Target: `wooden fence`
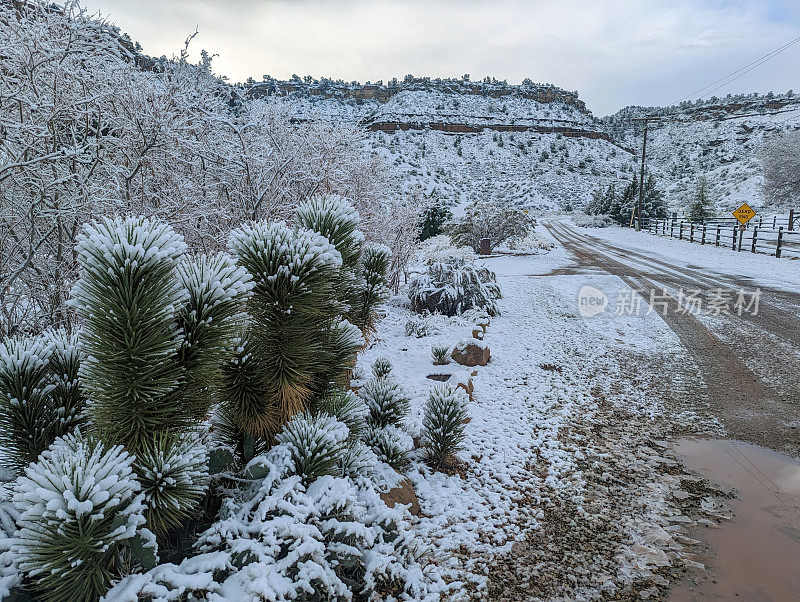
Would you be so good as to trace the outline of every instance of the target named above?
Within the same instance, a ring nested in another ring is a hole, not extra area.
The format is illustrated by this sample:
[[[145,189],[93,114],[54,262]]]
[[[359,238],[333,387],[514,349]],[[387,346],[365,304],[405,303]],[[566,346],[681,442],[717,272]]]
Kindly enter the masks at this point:
[[[787,216],[755,216],[743,229],[735,218],[716,218],[705,220],[691,220],[683,218],[653,219],[643,220],[642,227],[652,234],[680,239],[705,245],[710,244],[719,247],[727,247],[734,251],[768,254],[777,257],[800,257],[800,211],[792,209]]]

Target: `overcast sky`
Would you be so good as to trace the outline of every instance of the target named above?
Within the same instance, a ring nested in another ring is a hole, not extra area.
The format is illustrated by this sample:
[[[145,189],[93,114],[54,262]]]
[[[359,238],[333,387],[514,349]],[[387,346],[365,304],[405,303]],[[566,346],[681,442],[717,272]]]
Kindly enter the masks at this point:
[[[596,115],[602,116],[630,104],[669,105],[800,35],[800,0],[494,0],[83,0],[86,7],[103,13],[154,56],[177,54],[186,36],[199,27],[199,34],[192,46],[195,57],[202,48],[217,54],[213,69],[236,82],[266,74],[285,79],[295,73],[363,81],[386,80],[409,73],[434,77],[459,76],[468,72],[474,81],[488,75],[517,84],[526,77],[577,91]],[[712,93],[718,96],[739,92],[800,90],[800,42],[757,69]]]

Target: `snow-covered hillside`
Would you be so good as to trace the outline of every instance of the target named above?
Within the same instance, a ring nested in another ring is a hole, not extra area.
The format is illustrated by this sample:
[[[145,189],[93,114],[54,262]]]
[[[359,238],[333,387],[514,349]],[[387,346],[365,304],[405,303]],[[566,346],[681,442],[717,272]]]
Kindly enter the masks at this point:
[[[685,103],[676,107],[627,107],[613,115],[600,120],[607,128],[615,140],[630,148],[641,149],[643,125],[630,119],[647,115],[660,116],[662,120],[649,123],[647,157],[649,167],[655,171],[665,189],[668,202],[677,209],[685,206],[698,177],[705,176],[712,185],[720,210],[730,210],[745,202],[755,206],[781,210],[787,208],[777,206],[761,194],[762,172],[759,151],[763,143],[776,133],[800,128],[800,98],[789,94],[778,96],[741,95],[695,103]]]

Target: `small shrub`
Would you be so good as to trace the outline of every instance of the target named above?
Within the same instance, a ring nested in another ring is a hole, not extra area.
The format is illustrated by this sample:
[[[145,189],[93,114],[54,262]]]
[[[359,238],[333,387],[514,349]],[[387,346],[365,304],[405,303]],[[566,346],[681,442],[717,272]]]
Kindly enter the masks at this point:
[[[409,411],[410,401],[397,383],[388,378],[370,380],[359,392],[369,411],[367,422],[371,425],[381,427],[400,424],[403,419]]]
[[[435,365],[445,365],[449,363],[449,346],[442,344],[439,344],[432,346],[431,351],[434,366]]]
[[[362,399],[351,391],[337,389],[318,401],[316,405],[316,413],[324,413],[332,416],[347,426],[350,439],[356,439],[362,433],[366,425],[366,417],[368,413],[368,408]]]
[[[412,317],[408,319],[405,325],[405,332],[407,336],[413,336],[417,338],[422,338],[438,332],[438,330],[430,321],[427,316],[422,316],[420,317]]]
[[[397,426],[393,425],[382,426],[369,425],[363,436],[364,443],[370,447],[380,460],[389,465],[396,470],[402,470],[408,463],[408,453],[413,447],[413,440],[407,433]]]
[[[198,505],[208,484],[208,455],[205,447],[195,434],[191,433],[176,435],[169,433],[161,433],[140,452],[135,465],[147,504],[147,527],[158,535],[163,535],[180,526],[182,522]]]
[[[114,578],[121,573],[122,567],[118,564],[121,547],[134,537],[145,520],[144,496],[132,468],[134,458],[118,446],[107,448],[97,439],[72,435],[59,439],[32,464],[16,482],[13,501],[20,514],[19,529],[15,537],[20,568],[29,576],[37,599],[50,602],[97,600],[106,593]]]
[[[499,313],[495,301],[500,296],[498,287],[494,282],[494,274],[486,268],[476,268],[474,264],[463,259],[454,257],[447,260],[435,262],[429,266],[427,273],[417,276],[409,285],[409,297],[413,310],[418,313],[440,313],[450,316],[462,314],[466,311],[475,308],[484,308],[491,316]]]
[[[492,202],[475,202],[467,208],[463,216],[450,222],[446,229],[455,246],[470,246],[476,253],[480,251],[480,240],[488,237],[492,248],[508,241],[524,239],[536,224],[535,220],[522,210]]]
[[[463,421],[467,418],[466,405],[459,391],[451,387],[437,387],[430,394],[425,406],[421,440],[429,461],[437,468],[459,450],[463,442],[464,436],[464,426]]]
[[[276,437],[276,443],[285,445],[290,451],[293,468],[292,472],[300,477],[306,486],[324,475],[335,475],[345,453],[349,432],[346,425],[331,416],[323,414],[315,416],[305,413],[294,416]]]
[[[386,357],[378,357],[373,363],[372,368],[372,372],[375,377],[379,379],[386,377],[391,373],[392,369],[392,365],[390,360]]]

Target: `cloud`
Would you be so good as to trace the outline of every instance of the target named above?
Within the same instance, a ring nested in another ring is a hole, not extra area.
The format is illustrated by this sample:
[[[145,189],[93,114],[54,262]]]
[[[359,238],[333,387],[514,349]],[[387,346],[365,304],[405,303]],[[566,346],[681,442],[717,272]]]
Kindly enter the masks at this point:
[[[403,2],[386,0],[185,0],[179,3],[160,0],[87,0],[88,8],[105,12],[152,55],[175,54],[188,34],[200,27],[194,51],[204,48],[219,55],[214,68],[236,82],[266,74],[284,78],[294,73],[366,81],[406,75],[457,76],[468,72],[475,78],[490,75],[516,83],[527,77],[578,91],[596,115],[611,112],[627,104],[668,104],[800,35],[800,11],[793,1],[761,2],[754,0],[598,0],[594,2],[566,0],[408,0]],[[796,66],[800,44],[718,93],[795,88]]]

